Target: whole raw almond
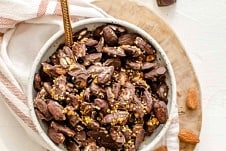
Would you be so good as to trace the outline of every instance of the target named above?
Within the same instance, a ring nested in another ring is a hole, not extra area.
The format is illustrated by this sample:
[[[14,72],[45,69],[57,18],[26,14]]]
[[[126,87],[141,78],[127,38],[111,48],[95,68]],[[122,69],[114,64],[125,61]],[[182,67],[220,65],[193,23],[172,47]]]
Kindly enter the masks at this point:
[[[180,140],[180,141],[185,142],[191,144],[195,144],[199,143],[200,140],[199,139],[198,135],[196,135],[193,131],[186,129],[181,129],[179,132],[178,136]]]
[[[154,150],[155,151],[168,151],[167,146],[160,146],[160,147]]]
[[[197,109],[198,105],[198,98],[197,89],[193,87],[189,88],[187,95],[186,102],[187,107],[192,110],[193,110]]]

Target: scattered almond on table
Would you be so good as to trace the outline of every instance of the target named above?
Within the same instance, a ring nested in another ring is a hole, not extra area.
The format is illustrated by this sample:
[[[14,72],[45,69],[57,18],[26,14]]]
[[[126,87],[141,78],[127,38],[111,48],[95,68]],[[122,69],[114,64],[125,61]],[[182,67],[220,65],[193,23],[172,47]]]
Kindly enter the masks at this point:
[[[176,3],[176,0],[157,0],[158,7],[159,5],[160,7],[163,6],[168,6],[173,4]]]
[[[189,109],[193,110],[197,109],[198,105],[198,98],[197,89],[193,87],[189,88],[187,95],[186,101],[186,105]]]
[[[159,148],[155,149],[155,151],[168,151],[167,146],[160,146]]]
[[[195,144],[199,143],[200,139],[199,141],[199,136],[194,133],[193,131],[186,129],[181,129],[179,132],[178,136],[180,140],[181,141],[187,143],[192,144],[196,145]]]

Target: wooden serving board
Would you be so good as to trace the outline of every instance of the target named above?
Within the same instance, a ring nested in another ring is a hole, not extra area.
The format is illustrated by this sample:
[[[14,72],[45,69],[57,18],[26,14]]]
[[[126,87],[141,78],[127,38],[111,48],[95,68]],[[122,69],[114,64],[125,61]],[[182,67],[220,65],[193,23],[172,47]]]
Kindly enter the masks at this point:
[[[201,94],[199,84],[192,65],[182,45],[175,34],[169,26],[159,17],[153,12],[147,8],[143,6],[137,5],[137,2],[133,0],[99,0],[92,3],[101,8],[108,13],[114,17],[120,19],[130,22],[138,26],[143,29],[156,39],[160,44],[165,51],[169,59],[172,64],[176,78],[177,88],[177,99],[179,114],[179,120],[180,128],[190,129],[199,135],[200,133],[202,120],[201,101]],[[197,110],[191,111],[186,108],[185,102],[188,90],[191,87],[196,87],[198,92],[199,100],[199,106]],[[191,151],[195,149],[195,145],[190,145],[180,142],[180,151]]]

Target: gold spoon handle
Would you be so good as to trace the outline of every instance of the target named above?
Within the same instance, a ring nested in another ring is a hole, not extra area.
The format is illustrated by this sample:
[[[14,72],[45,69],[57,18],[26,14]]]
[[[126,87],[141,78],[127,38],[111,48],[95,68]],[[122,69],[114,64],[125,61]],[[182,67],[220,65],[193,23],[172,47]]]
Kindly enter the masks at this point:
[[[65,35],[65,45],[71,47],[73,45],[72,30],[71,24],[70,20],[69,13],[68,1],[66,0],[60,0],[61,2],[61,6],[63,17],[64,29],[65,33],[64,37]]]

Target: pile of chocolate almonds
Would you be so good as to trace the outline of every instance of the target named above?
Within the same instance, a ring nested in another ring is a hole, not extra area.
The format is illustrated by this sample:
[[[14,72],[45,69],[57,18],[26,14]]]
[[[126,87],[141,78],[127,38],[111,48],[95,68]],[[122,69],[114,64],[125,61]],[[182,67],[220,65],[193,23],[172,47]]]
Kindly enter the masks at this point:
[[[124,27],[112,24],[105,24],[92,31],[87,29],[83,29],[78,32],[74,33],[74,43],[71,48],[63,45],[58,48],[46,61],[41,63],[41,67],[35,75],[34,82],[34,87],[37,93],[34,99],[34,106],[36,115],[40,121],[46,124],[48,128],[47,132],[52,141],[57,145],[62,144],[70,151],[77,151],[82,150],[87,151],[124,150],[133,151],[137,150],[146,136],[150,136],[160,124],[165,124],[168,118],[167,104],[168,88],[165,75],[167,71],[166,67],[160,63],[156,56],[156,51],[154,47],[138,34],[129,32]]]

